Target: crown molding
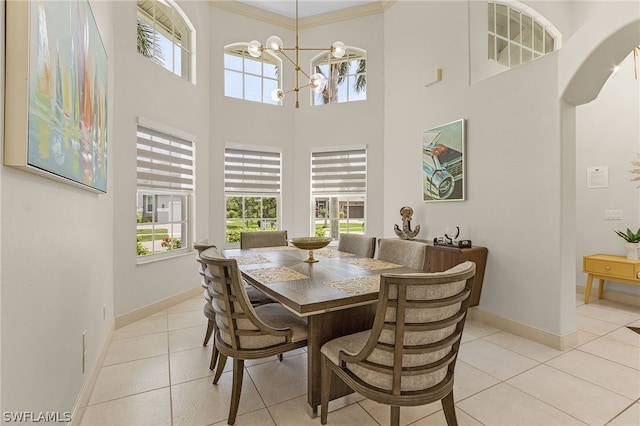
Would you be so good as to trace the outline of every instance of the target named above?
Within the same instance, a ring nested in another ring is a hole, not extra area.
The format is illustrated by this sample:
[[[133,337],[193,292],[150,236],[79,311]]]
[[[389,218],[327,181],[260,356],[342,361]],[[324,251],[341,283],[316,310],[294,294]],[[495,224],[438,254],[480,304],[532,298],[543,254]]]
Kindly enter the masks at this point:
[[[367,16],[382,13],[398,0],[381,0],[378,1],[348,8],[307,17],[299,18],[299,28],[304,29]],[[255,7],[246,4],[236,0],[207,0],[207,3],[211,6],[254,19],[282,27],[291,30],[295,30],[295,19],[287,17]]]

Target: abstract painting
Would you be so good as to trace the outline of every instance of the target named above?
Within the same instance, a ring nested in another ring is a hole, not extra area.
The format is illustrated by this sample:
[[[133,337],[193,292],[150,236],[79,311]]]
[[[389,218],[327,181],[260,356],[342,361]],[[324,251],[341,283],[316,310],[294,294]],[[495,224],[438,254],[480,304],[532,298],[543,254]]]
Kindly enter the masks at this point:
[[[7,8],[7,20],[26,18],[28,31],[27,50],[21,54],[28,55],[28,82],[24,94],[27,103],[26,124],[12,122],[10,127],[27,132],[10,132],[5,138],[8,145],[26,143],[26,149],[13,147],[13,153],[19,154],[17,164],[6,164],[29,167],[32,171],[48,173],[96,191],[107,192],[107,103],[108,59],[90,5],[86,0],[68,1],[41,1],[9,2],[7,4],[19,3]],[[13,33],[8,28],[7,35],[8,52],[13,39],[21,36],[20,31]],[[24,102],[20,97],[7,98],[7,109],[11,108],[10,102]],[[9,81],[17,76],[8,68],[6,77]],[[16,163],[14,156],[9,155],[9,162]],[[19,55],[18,46],[11,55]]]

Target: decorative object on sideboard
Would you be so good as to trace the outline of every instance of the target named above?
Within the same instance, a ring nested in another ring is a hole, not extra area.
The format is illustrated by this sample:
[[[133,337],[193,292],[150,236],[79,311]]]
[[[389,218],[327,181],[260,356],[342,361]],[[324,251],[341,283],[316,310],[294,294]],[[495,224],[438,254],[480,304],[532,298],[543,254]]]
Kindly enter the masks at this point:
[[[411,229],[411,222],[413,213],[413,209],[408,206],[404,206],[400,209],[400,213],[402,220],[402,230],[396,223],[394,226],[394,230],[397,236],[402,239],[409,240],[414,240],[420,231],[420,225],[416,225],[414,230]]]
[[[632,260],[638,260],[640,257],[640,227],[636,233],[627,228],[626,233],[621,231],[615,230],[615,233],[626,241],[626,255],[627,259]]]
[[[459,238],[461,233],[459,224],[455,226],[448,226],[445,230],[444,236],[434,238],[434,245],[438,245],[455,247],[460,248],[472,248],[471,240]]]

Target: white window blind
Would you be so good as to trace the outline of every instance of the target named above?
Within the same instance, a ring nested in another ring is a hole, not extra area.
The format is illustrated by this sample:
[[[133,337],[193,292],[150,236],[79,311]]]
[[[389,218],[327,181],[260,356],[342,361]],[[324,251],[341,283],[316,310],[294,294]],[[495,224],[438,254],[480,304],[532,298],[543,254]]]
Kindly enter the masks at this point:
[[[225,148],[225,193],[230,194],[261,194],[265,193],[276,194],[280,194],[281,180],[281,152],[272,152],[229,148]]]
[[[191,141],[153,130],[142,126],[138,126],[137,133],[137,187],[155,190],[160,190],[176,192],[193,192],[194,186],[194,145]]]
[[[359,193],[364,194],[366,191],[366,148],[359,149],[342,150],[323,152],[313,152],[311,169],[312,173],[312,195],[316,196],[327,195],[334,195]]]

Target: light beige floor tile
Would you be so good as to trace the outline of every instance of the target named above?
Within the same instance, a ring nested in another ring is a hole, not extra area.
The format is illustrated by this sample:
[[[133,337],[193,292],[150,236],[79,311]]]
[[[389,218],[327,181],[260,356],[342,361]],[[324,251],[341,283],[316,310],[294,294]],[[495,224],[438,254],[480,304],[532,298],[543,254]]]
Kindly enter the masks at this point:
[[[627,326],[636,327],[640,327],[640,320],[636,320],[638,321],[635,321],[629,324],[627,324]]]
[[[640,403],[635,403],[630,407],[611,421],[607,426],[635,426],[640,425]]]
[[[234,425],[241,426],[274,426],[276,425],[270,415],[269,411],[266,409],[260,409],[243,415],[237,416]],[[228,421],[224,420],[213,425],[214,426],[226,426]]]
[[[151,316],[118,329],[114,331],[113,339],[133,337],[149,334],[163,332],[167,332],[167,316],[163,315],[159,315],[157,316]]]
[[[468,364],[461,360],[457,360],[455,368],[454,389],[454,400],[457,401],[461,400],[490,387],[500,382],[498,379]]]
[[[247,370],[267,407],[307,394],[307,359],[306,354],[300,354],[295,356],[284,358],[282,362],[275,360],[270,362],[248,367]]]
[[[164,387],[169,386],[168,355],[160,356],[102,367],[99,373],[92,393],[88,404],[93,404],[139,393]]]
[[[171,415],[170,392],[168,387],[160,389],[154,390],[94,405],[88,406],[85,411],[80,426],[112,426],[116,425],[123,426],[143,426],[147,425],[152,426],[171,425]]]
[[[430,404],[420,406],[408,407],[401,407],[400,412],[400,425],[407,425],[432,414],[441,409],[442,407],[440,402],[435,402]],[[378,424],[385,426],[390,424],[390,406],[388,405],[378,403],[368,399],[359,402],[366,412],[373,417]]]
[[[480,322],[468,319],[465,323],[463,335],[463,340],[465,334],[472,338],[480,338],[502,331],[499,329]]]
[[[640,348],[640,334],[626,327],[622,327],[606,335],[607,337],[620,342],[623,343]]]
[[[457,406],[466,413],[485,425],[500,425],[509,426],[513,425],[540,426],[558,425],[556,426],[585,425],[575,418],[505,383],[501,383],[462,401],[458,402]]]
[[[214,371],[209,370],[211,351],[211,346],[205,347],[201,347],[184,351],[176,352],[170,354],[170,376],[172,385],[192,380],[213,376]]]
[[[220,422],[228,418],[233,377],[232,373],[223,373],[217,385],[213,385],[210,378],[206,378],[178,384],[171,387],[172,401],[173,425],[208,425]],[[243,379],[238,415],[248,413],[265,407],[258,393],[249,376],[245,373]]]
[[[156,333],[135,337],[113,340],[109,346],[104,360],[103,365],[108,365],[166,354],[168,350],[167,333]]]
[[[576,320],[578,330],[586,331],[586,332],[600,336],[604,335],[615,330],[621,325],[613,323],[589,317],[585,316],[577,315]]]
[[[586,381],[545,365],[541,365],[507,381],[508,384],[529,394],[588,424],[604,424],[632,403],[629,399]]]
[[[172,331],[184,328],[195,327],[202,326],[207,324],[208,320],[204,315],[202,311],[191,311],[171,314],[170,312],[168,315],[168,330]]]
[[[505,380],[538,365],[538,362],[509,350],[481,339],[466,343],[461,345],[458,358],[476,368],[501,380]]]
[[[498,332],[482,339],[485,340],[540,362],[544,362],[562,354],[563,352],[545,345],[521,337],[507,332]]]
[[[447,425],[446,419],[442,410],[440,410],[435,413],[428,416],[412,424],[411,426],[443,426]],[[456,408],[456,417],[459,426],[482,426],[482,423],[481,423],[458,408]]]
[[[588,304],[576,308],[577,315],[593,318],[617,324],[622,325],[628,324],[638,319],[638,315],[625,312],[625,311],[610,309],[594,304]]]
[[[546,363],[547,365],[595,384],[626,397],[634,400],[640,398],[640,372],[628,367],[576,349],[568,352]]]
[[[578,347],[593,340],[594,340],[599,337],[598,335],[586,332],[587,331],[578,330]]]
[[[622,303],[604,299],[601,299],[594,302],[593,304],[604,309],[610,309],[616,311],[620,311],[625,312],[636,317],[636,319],[640,319],[640,307],[635,305]]]
[[[188,349],[193,349],[198,347],[202,347],[206,330],[206,322],[203,325],[175,330],[168,332],[169,348],[170,353]],[[213,335],[209,341],[208,346],[213,346]]]
[[[202,295],[198,297],[192,298],[173,306],[169,307],[167,310],[169,314],[181,313],[185,312],[196,311],[203,312],[203,307],[206,301]]]
[[[269,412],[278,426],[301,426],[320,425],[320,417],[310,418],[307,408],[308,407],[306,395],[285,402],[268,407]],[[328,425],[378,425],[357,403],[354,403],[328,413]]]
[[[636,346],[627,344],[608,336],[603,336],[579,347],[580,350],[584,351],[627,366],[640,371],[640,356],[638,356],[638,349]]]

